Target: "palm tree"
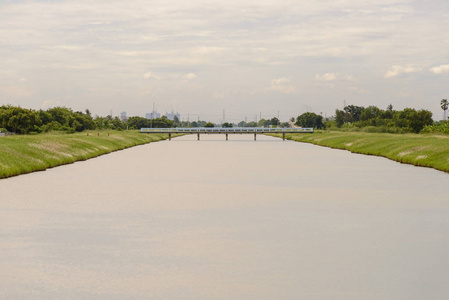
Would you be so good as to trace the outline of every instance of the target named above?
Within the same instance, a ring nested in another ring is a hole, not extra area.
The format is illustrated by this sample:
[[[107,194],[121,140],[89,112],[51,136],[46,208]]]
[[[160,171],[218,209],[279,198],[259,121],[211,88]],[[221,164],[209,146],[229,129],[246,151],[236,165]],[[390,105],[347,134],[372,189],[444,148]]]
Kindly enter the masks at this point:
[[[441,107],[443,110],[444,111],[443,120],[446,121],[446,112],[448,109],[449,104],[447,99],[442,99],[440,103]]]

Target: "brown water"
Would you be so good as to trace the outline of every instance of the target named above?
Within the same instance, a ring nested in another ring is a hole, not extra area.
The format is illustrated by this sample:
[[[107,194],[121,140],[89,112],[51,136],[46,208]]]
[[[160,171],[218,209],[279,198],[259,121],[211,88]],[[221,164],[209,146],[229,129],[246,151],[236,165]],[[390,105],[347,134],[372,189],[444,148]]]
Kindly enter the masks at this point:
[[[260,136],[255,143],[251,135],[230,135],[227,143],[224,136],[202,136],[200,143],[192,136],[140,146],[87,161],[0,181],[0,299],[358,299],[446,299],[449,294],[449,175],[438,171],[399,164],[383,158],[363,156],[347,152]]]

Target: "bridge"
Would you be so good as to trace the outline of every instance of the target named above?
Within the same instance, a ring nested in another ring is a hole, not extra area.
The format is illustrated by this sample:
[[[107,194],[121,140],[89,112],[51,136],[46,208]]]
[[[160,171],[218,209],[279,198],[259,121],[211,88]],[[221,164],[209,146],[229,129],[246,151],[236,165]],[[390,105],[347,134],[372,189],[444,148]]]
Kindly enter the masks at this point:
[[[197,134],[197,139],[200,140],[200,134],[226,134],[226,140],[228,140],[228,134],[254,134],[254,140],[256,140],[257,134],[272,133],[283,133],[283,140],[285,140],[285,133],[313,133],[313,128],[274,128],[252,127],[236,127],[232,128],[218,127],[203,127],[199,128],[141,128],[141,133],[157,133],[159,134],[164,133],[169,135],[169,140],[171,140],[171,134]]]

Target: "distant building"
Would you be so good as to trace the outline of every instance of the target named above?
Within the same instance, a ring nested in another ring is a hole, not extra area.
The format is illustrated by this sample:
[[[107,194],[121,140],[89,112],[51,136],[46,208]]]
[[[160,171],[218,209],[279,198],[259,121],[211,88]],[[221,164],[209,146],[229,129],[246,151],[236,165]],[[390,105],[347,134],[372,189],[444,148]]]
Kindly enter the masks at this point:
[[[171,113],[166,113],[165,116],[170,120],[174,120],[175,117],[177,117],[179,121],[180,119],[180,115],[177,111],[176,114],[172,109]]]
[[[161,117],[161,114],[155,111],[151,112],[153,113],[146,113],[145,118],[148,119],[156,119]]]
[[[120,115],[120,120],[123,122],[127,120],[126,111],[125,112],[121,112]]]

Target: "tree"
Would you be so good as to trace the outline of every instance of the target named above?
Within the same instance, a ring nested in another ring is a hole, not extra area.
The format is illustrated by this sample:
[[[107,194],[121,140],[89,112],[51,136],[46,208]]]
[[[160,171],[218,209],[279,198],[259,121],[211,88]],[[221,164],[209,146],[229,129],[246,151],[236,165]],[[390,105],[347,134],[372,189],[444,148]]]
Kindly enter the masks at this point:
[[[390,103],[387,107],[387,111],[388,111],[392,112],[393,110],[393,105],[391,104]]]
[[[447,99],[442,99],[440,103],[441,107],[443,110],[444,111],[443,120],[446,121],[447,117],[446,113],[448,108],[449,104]]]
[[[257,124],[258,127],[269,127],[270,124],[271,126],[271,122],[270,120],[266,120],[262,118],[262,119],[259,120]]]
[[[222,124],[222,127],[225,128],[232,128],[233,126],[233,124],[231,123],[226,122]]]
[[[47,110],[48,113],[50,113],[52,120],[52,121],[56,121],[62,125],[70,126],[69,125],[69,120],[73,112],[71,109],[64,107],[55,107]]]
[[[39,127],[42,123],[40,118],[39,113],[33,110],[8,105],[6,106],[0,106],[0,127],[12,132],[23,134],[31,132],[41,132]]]
[[[379,116],[381,112],[381,110],[375,106],[368,106],[368,107],[364,109],[360,116],[360,123],[361,123],[366,126],[376,126],[376,120]]]
[[[432,114],[430,111],[425,110],[421,110],[417,111],[411,108],[405,108],[405,109],[394,114],[394,119],[397,127],[404,127],[411,131],[411,132],[418,133],[427,125],[433,125]]]
[[[344,115],[345,122],[349,122],[353,123],[354,122],[358,122],[360,119],[360,117],[364,109],[364,107],[352,105],[349,105],[344,107],[345,117]]]
[[[178,117],[176,116],[174,116],[173,122],[175,127],[179,127],[180,123],[180,121]]]
[[[151,120],[141,117],[137,116],[133,116],[128,119],[128,124],[129,128],[133,128],[133,127],[138,129],[145,128],[150,128],[152,122],[152,127],[155,128],[170,128],[174,127],[174,123],[171,119],[170,121],[166,116],[164,116],[160,118],[156,118]],[[115,119],[113,120],[109,121],[116,127],[118,126],[118,123],[114,125]],[[116,119],[119,123],[120,119]]]
[[[335,119],[337,127],[341,128],[340,127],[344,124],[344,112],[340,110],[336,109],[336,114]]]
[[[270,121],[272,126],[278,126],[280,123],[279,119],[277,117],[273,117]]]
[[[323,121],[323,117],[314,113],[308,112],[306,112],[299,116],[298,116],[295,124],[298,126],[310,128],[310,127],[319,129],[324,127]]]
[[[210,128],[214,127],[214,124],[210,122],[208,122],[203,126],[206,127]]]

